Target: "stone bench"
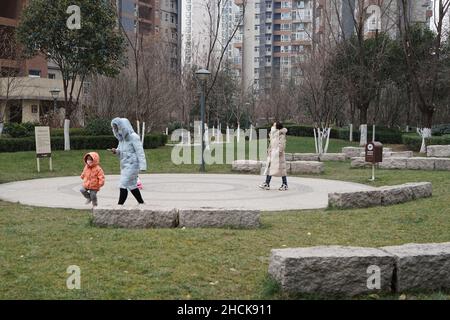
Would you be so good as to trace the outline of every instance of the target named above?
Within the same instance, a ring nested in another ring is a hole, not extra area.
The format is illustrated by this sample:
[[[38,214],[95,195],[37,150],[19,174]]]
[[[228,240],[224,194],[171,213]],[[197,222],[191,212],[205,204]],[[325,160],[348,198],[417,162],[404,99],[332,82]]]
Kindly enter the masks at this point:
[[[397,158],[400,157],[405,158],[409,158],[413,157],[413,152],[411,151],[391,152],[393,151],[389,152],[384,151],[383,154],[383,159],[391,158],[393,157]],[[358,156],[361,157],[365,157],[365,152],[363,152]]]
[[[286,166],[287,174],[318,174],[323,173],[324,169],[324,163],[317,161],[286,161]],[[235,160],[232,164],[232,171],[240,172],[245,173],[252,173],[263,174],[265,169],[265,162],[252,160]]]
[[[326,246],[303,248],[272,249],[271,253],[268,272],[280,285],[282,290],[289,293],[350,296],[362,294],[386,292],[399,293],[409,290],[450,290],[450,242],[445,243],[413,244],[375,248],[347,247],[339,246]],[[373,279],[379,276],[379,287],[374,285],[378,282]]]
[[[140,228],[166,228],[189,227],[195,228],[204,227],[215,227],[258,228],[260,225],[260,210],[241,210],[204,208],[196,210],[179,209],[165,210],[154,209],[149,206],[144,205],[139,207],[97,207],[93,209],[93,224],[100,227]]]
[[[431,146],[427,146],[427,157],[450,157],[450,145],[429,145]]]
[[[286,161],[345,161],[347,156],[343,153],[328,153],[320,155],[315,153],[286,153]]]
[[[432,184],[429,182],[421,182],[417,183],[408,183],[400,185],[380,187],[373,190],[352,192],[328,193],[328,204],[330,208],[343,209],[360,208],[364,208],[376,206],[384,206],[402,203],[432,196]]]
[[[314,161],[293,161],[287,163],[288,171],[289,174],[319,174],[324,172],[324,165],[322,162]]]
[[[390,287],[395,260],[392,255],[381,250],[372,248],[333,246],[319,246],[321,247],[276,249],[271,250],[269,273],[280,285],[282,290],[289,293],[317,294],[326,295],[339,295],[352,296],[365,293],[390,292]],[[373,265],[378,266],[380,270],[381,284],[380,290],[369,289],[367,285],[368,274],[367,269]]]
[[[437,170],[450,171],[450,158],[412,157],[413,158],[401,157],[394,157],[390,158],[387,158],[377,165],[381,169],[398,169],[421,170],[430,170],[428,171]],[[351,165],[352,168],[356,168],[371,167],[372,164],[365,162],[365,158],[361,157],[352,158]]]
[[[263,163],[262,161],[250,160],[234,160],[232,164],[232,171],[234,171],[246,173],[255,173],[260,174]]]
[[[409,290],[446,290],[450,289],[450,242],[445,243],[415,244],[409,244],[398,246],[391,246],[379,248],[395,256],[395,269],[393,281],[394,291],[399,292],[403,292]]]

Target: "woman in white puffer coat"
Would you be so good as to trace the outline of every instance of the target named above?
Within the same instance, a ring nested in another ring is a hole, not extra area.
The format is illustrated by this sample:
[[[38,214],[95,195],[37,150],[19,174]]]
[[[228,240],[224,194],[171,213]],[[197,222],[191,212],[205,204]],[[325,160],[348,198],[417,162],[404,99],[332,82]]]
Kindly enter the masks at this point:
[[[285,191],[288,189],[287,180],[287,175],[285,155],[287,129],[283,127],[282,123],[277,121],[272,125],[271,131],[269,135],[270,141],[266,166],[265,173],[266,177],[266,181],[258,186],[262,189],[266,190],[270,190],[270,183],[272,176],[282,177],[282,184],[279,190],[281,191]]]
[[[140,205],[144,203],[138,187],[138,175],[140,171],[145,171],[147,167],[146,159],[143,147],[138,135],[134,131],[128,119],[124,118],[114,118],[111,123],[114,136],[118,139],[119,143],[117,148],[110,149],[113,153],[119,156],[120,160],[120,167],[121,173],[119,187],[120,188],[119,205],[123,205],[128,195],[128,189],[134,196]]]

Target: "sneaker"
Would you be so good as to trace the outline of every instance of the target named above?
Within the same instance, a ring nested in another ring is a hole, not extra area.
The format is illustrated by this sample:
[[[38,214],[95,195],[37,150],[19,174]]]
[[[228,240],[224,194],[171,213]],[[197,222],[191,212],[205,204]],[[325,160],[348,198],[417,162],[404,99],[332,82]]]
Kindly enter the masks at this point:
[[[288,190],[288,186],[286,184],[282,184],[280,188],[277,190],[282,191],[287,191]]]
[[[264,182],[263,184],[259,185],[259,189],[260,188],[264,190],[270,190],[270,185]]]
[[[87,205],[91,203],[91,199],[87,199],[85,203]]]

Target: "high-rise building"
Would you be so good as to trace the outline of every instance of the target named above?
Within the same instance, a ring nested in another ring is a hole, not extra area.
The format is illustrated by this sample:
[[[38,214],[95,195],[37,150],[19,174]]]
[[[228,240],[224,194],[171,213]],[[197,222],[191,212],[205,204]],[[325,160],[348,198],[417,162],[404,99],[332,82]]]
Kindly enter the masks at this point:
[[[219,21],[219,28],[217,24],[218,9],[216,0],[184,0],[182,3],[182,29],[181,49],[182,55],[182,65],[186,67],[194,66],[205,67],[207,63],[207,58],[210,53],[210,47],[215,46],[211,53],[213,56],[218,52],[220,45],[219,46],[222,33],[221,28],[222,25]],[[213,40],[217,37],[217,41]]]
[[[156,37],[168,44],[171,55],[171,66],[174,68],[179,68],[181,61],[180,53],[181,45],[180,21],[181,17],[181,0],[114,0],[116,4],[120,21],[125,31],[132,37],[138,35],[138,40],[149,41],[153,41]]]
[[[272,89],[276,85],[287,83],[292,80],[297,81],[301,78],[301,71],[298,64],[308,57],[310,51],[321,45],[334,45],[339,41],[349,38],[355,31],[355,21],[358,21],[359,10],[364,10],[364,37],[374,36],[377,31],[387,32],[393,39],[399,36],[398,23],[401,13],[400,0],[246,0],[234,0],[235,5],[240,9],[240,13],[245,12],[245,16],[233,42],[232,60],[236,71],[242,81],[244,90],[265,91]],[[408,1],[407,15],[410,22],[428,24],[432,15],[431,0]]]
[[[241,12],[245,12],[242,26],[233,46],[239,50],[234,58],[235,67],[241,77],[244,90],[267,91],[274,85],[282,84],[295,78],[298,73],[298,63],[304,59],[305,55],[311,48],[313,41],[313,13],[314,5],[313,0],[235,0],[235,4],[241,8]]]

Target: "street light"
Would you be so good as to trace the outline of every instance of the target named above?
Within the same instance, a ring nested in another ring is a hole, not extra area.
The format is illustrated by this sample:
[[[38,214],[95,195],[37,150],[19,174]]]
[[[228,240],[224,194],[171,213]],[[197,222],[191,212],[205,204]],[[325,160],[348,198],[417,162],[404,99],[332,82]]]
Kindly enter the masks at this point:
[[[60,89],[56,88],[54,88],[50,90],[50,92],[54,100],[54,112],[56,115],[57,109],[57,99],[59,95],[60,91]]]
[[[205,118],[204,120],[205,114],[205,84],[211,73],[207,70],[205,69],[201,69],[195,72],[196,76],[200,83],[201,89],[201,146],[202,144],[201,149],[202,149],[201,154],[201,163],[200,172],[205,172],[204,152],[205,148],[204,135],[205,130],[204,126]]]

